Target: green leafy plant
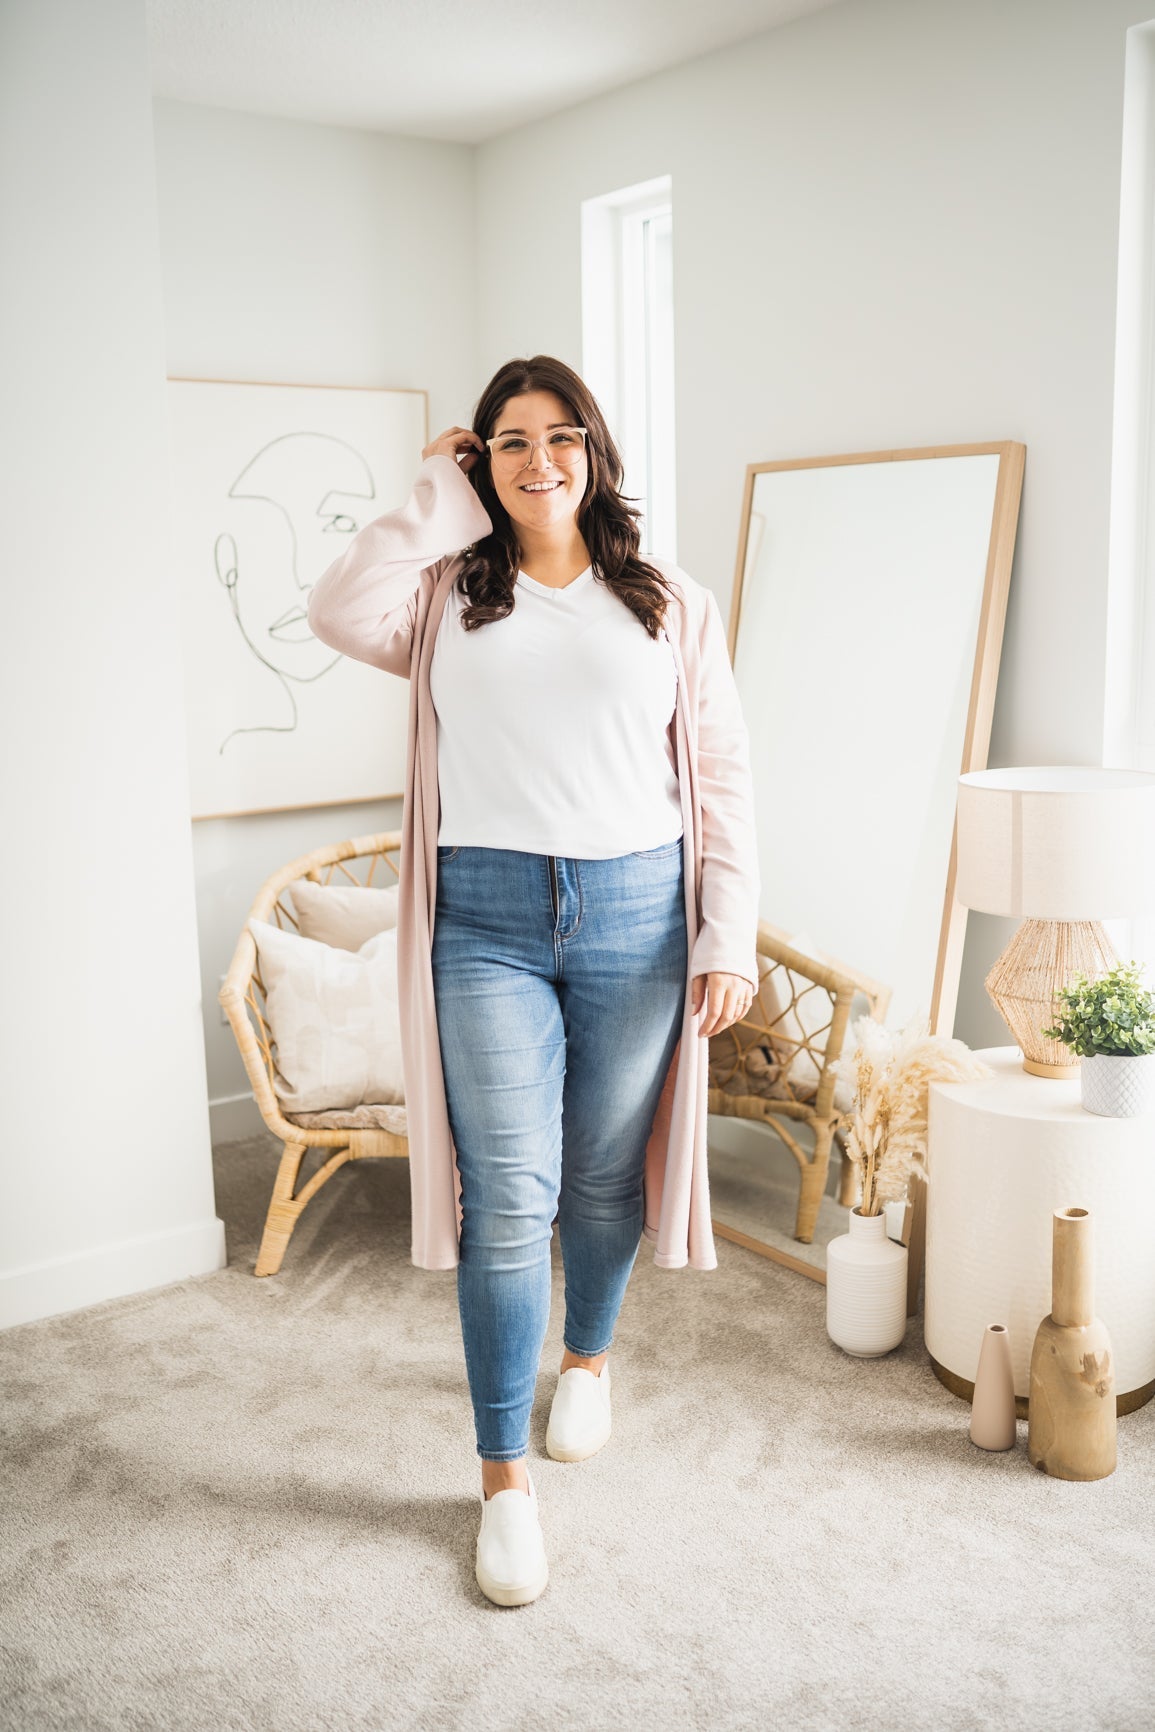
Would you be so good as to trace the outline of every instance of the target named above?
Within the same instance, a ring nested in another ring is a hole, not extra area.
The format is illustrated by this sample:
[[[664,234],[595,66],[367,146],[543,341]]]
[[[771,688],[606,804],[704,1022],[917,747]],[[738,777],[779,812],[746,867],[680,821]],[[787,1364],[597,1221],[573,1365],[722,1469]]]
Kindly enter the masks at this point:
[[[1059,1019],[1056,1025],[1040,1032],[1062,1043],[1078,1056],[1135,1056],[1155,1052],[1155,995],[1140,983],[1140,965],[1134,961],[1119,965],[1094,980],[1078,970],[1071,974],[1065,986],[1056,992],[1054,1001]]]

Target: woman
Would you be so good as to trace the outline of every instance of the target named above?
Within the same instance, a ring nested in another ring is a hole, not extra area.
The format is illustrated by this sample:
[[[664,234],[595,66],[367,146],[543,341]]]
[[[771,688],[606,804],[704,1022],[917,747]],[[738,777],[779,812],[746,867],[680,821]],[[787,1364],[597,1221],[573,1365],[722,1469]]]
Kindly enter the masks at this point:
[[[657,1262],[714,1267],[704,1166],[705,1040],[746,1014],[756,988],[757,865],[746,735],[713,596],[669,563],[639,558],[638,514],[619,493],[623,467],[598,406],[577,373],[549,356],[505,364],[480,396],[472,428],[452,426],[424,447],[421,477],[408,504],[366,526],[312,589],[307,617],[315,635],[339,650],[411,679],[409,757],[400,874],[399,975],[414,1209],[414,1260],[428,1268],[457,1262],[459,1311],[483,1482],[476,1571],[481,1589],[498,1604],[525,1604],[543,1591],[549,1573],[527,1457],[530,1413],[550,1308],[552,1221],[557,1220],[565,1274],[565,1345],[545,1442],[551,1457],[574,1462],[602,1448],[610,1433],[608,1347],[643,1232],[658,1240]],[[452,1136],[452,1158],[437,1158],[439,1116]],[[429,981],[436,1014],[434,1054],[427,1021]],[[454,1248],[446,1244],[447,1203],[456,1215]]]

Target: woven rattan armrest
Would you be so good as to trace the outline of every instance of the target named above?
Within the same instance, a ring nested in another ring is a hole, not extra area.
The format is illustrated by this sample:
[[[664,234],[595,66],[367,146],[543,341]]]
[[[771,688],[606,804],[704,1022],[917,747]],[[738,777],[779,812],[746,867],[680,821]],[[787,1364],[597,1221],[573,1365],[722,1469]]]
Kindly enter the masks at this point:
[[[881,1018],[889,1002],[891,988],[841,961],[819,959],[793,948],[785,931],[760,920],[757,937],[758,957],[768,964],[749,1012],[742,1020],[710,1039],[710,1112],[755,1120],[773,1129],[799,1163],[801,1182],[794,1237],[805,1243],[812,1242],[834,1139],[845,1121],[833,1102],[837,1081],[833,1068],[844,1049],[852,1008],[858,994],[866,999],[871,1015]],[[788,1128],[790,1122],[808,1124],[815,1135],[812,1154]],[[843,1172],[842,1199],[846,1202],[854,1174],[847,1168]],[[810,1015],[800,1018],[797,1005],[805,997]],[[813,1034],[805,1031],[806,1022],[816,1025]]]

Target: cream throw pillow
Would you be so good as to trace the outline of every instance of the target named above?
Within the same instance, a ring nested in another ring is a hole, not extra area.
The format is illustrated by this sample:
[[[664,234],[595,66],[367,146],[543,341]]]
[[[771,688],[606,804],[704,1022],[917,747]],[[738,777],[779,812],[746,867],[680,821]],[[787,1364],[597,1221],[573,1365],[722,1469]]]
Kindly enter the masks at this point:
[[[290,886],[293,908],[299,924],[300,935],[334,947],[356,952],[372,937],[383,931],[395,928],[398,922],[398,885],[382,887],[336,884],[320,885],[302,877]]]
[[[248,924],[257,945],[266,999],[266,1013],[275,1043],[275,1093],[286,1111],[308,1112],[357,1106],[362,1103],[400,1103],[404,1100],[396,955],[396,929],[377,933],[356,952],[331,946],[250,917]]]

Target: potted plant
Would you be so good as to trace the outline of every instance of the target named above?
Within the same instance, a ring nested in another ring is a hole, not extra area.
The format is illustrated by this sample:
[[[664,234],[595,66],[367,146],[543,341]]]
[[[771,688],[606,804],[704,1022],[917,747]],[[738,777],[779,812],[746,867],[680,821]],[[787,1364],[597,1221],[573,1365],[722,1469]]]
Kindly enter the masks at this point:
[[[1079,1057],[1083,1108],[1102,1116],[1129,1117],[1155,1109],[1155,995],[1140,982],[1140,965],[1132,959],[1093,979],[1075,970],[1053,998],[1058,1018],[1054,1026],[1041,1031],[1046,1036],[1060,1041]]]
[[[929,1088],[932,1081],[967,1081],[992,1074],[961,1040],[930,1034],[928,1018],[914,1018],[896,1033],[867,1015],[853,1022],[854,1051],[831,1066],[836,1076],[849,1085],[853,1095],[846,1135],[847,1153],[859,1172],[861,1198],[850,1213],[848,1233],[832,1240],[827,1249],[827,1331],[833,1341],[853,1356],[874,1357],[887,1353],[903,1341],[907,1318],[907,1248],[887,1238],[885,1204],[906,1198],[912,1170],[927,1176],[925,1161]]]

